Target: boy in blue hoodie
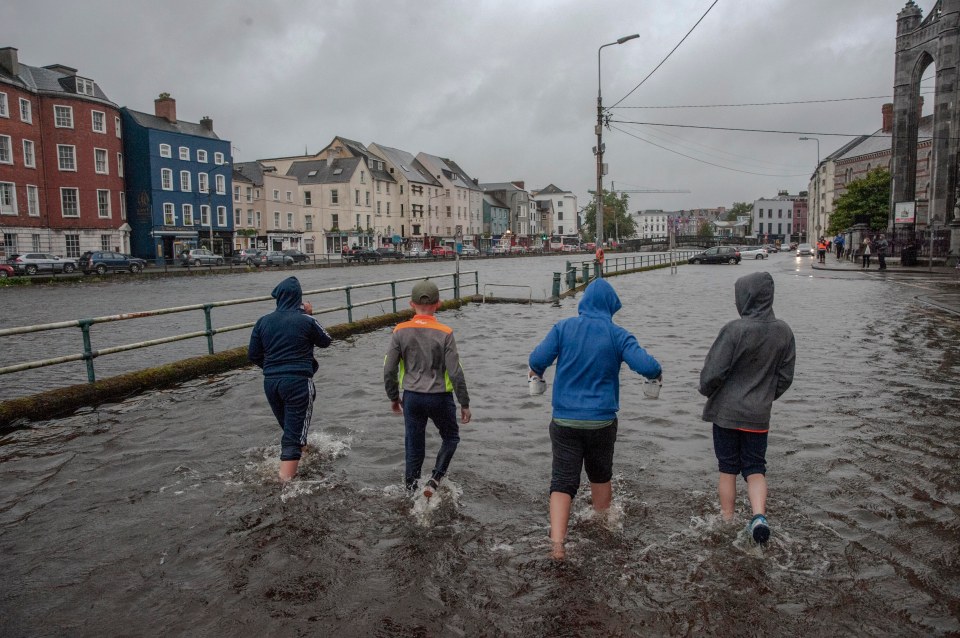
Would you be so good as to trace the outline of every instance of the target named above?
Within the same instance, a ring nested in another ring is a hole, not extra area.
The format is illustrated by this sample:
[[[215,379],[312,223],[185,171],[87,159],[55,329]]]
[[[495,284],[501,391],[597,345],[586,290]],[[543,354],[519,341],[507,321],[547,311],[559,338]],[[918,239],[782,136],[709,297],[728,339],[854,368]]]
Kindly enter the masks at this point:
[[[578,305],[578,316],[562,320],[554,325],[544,340],[534,349],[529,358],[530,375],[542,377],[545,370],[556,361],[557,366],[553,387],[550,433],[553,455],[550,495],[550,534],[554,558],[562,559],[571,506],[580,484],[581,469],[585,469],[590,482],[593,508],[598,512],[607,510],[612,502],[612,463],[618,423],[620,366],[625,362],[631,370],[649,379],[661,379],[661,365],[641,347],[633,335],[613,322],[612,317],[622,306],[614,289],[606,280],[598,279],[588,285]]]
[[[746,529],[757,543],[766,543],[770,535],[766,514],[767,485],[765,458],[772,403],[792,385],[795,365],[795,340],[791,328],[773,314],[774,281],[768,272],[756,272],[735,281],[735,300],[740,319],[730,321],[721,330],[707,355],[700,377],[699,392],[708,398],[701,418],[713,424],[714,447],[719,467],[718,495],[724,520],[732,522],[735,506],[737,473],[745,478],[753,516]]]
[[[309,430],[315,393],[313,376],[320,366],[313,356],[313,347],[327,348],[333,340],[312,314],[312,305],[303,302],[301,285],[296,277],[289,277],[276,286],[270,295],[278,301],[276,311],[260,318],[253,327],[248,348],[248,359],[263,370],[265,395],[282,429],[279,478],[283,481],[289,481],[295,476]]]

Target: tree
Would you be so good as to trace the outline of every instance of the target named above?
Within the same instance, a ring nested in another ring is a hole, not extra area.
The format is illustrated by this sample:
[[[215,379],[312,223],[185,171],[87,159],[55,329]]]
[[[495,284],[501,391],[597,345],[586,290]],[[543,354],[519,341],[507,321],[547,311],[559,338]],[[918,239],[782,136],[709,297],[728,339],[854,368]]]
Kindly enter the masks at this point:
[[[865,215],[872,230],[881,230],[887,228],[891,183],[890,172],[884,168],[877,168],[868,172],[865,177],[850,182],[845,193],[835,200],[835,211],[831,214],[827,234],[833,234],[844,231],[854,225],[860,217]]]
[[[697,233],[698,237],[713,237],[714,235],[713,224],[709,221],[705,219],[700,222]]]
[[[726,214],[725,221],[736,221],[739,216],[752,216],[753,204],[746,202],[734,202],[734,203],[730,211]]]
[[[636,232],[634,220],[628,213],[628,193],[617,193],[604,190],[603,200],[604,204],[604,214],[603,219],[604,229],[603,240],[616,237],[627,238],[634,236]],[[595,200],[586,205],[584,218],[588,234],[588,241],[592,241],[596,236],[596,204]]]

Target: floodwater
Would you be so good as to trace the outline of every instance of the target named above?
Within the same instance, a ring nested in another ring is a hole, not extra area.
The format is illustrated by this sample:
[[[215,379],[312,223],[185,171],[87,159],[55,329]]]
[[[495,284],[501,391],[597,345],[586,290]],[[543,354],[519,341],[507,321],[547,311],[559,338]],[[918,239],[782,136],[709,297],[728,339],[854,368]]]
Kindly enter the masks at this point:
[[[693,266],[611,278],[625,305],[617,317],[662,364],[665,380],[659,400],[643,399],[639,379],[624,369],[611,516],[595,520],[583,493],[575,500],[566,561],[549,559],[547,496],[550,469],[549,396],[527,395],[526,356],[555,320],[575,313],[575,299],[552,306],[472,305],[440,316],[455,329],[471,392],[474,421],[463,428],[448,480],[430,503],[402,495],[403,427],[384,396],[380,368],[389,330],[358,336],[319,353],[318,394],[309,454],[298,479],[285,487],[276,482],[279,431],[262,395],[259,371],[245,369],[34,426],[0,438],[0,630],[3,636],[197,635],[476,636],[944,636],[960,634],[960,319],[916,299],[957,292],[950,282],[884,279],[852,273],[815,273],[786,254],[735,266]],[[741,480],[736,525],[722,524],[715,495],[716,469],[709,424],[701,421],[697,377],[707,350],[723,322],[734,318],[733,281],[751,270],[771,270],[777,285],[775,310],[796,332],[798,356],[795,384],[775,406],[768,455],[770,543],[759,548],[741,534],[749,513]],[[435,431],[428,433],[428,456],[439,447]]]

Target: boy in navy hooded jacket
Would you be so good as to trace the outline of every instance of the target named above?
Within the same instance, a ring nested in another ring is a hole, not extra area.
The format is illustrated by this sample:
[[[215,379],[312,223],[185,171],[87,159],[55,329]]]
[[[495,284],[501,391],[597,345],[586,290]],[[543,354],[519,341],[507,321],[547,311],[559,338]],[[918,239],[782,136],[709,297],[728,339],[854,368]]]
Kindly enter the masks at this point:
[[[271,294],[277,301],[276,311],[259,318],[251,334],[248,350],[248,359],[263,370],[265,394],[273,412],[283,430],[279,474],[281,480],[288,481],[295,476],[309,430],[315,393],[313,376],[320,366],[313,356],[313,347],[327,348],[333,340],[312,314],[312,306],[307,302],[303,302],[301,285],[296,277],[289,277],[276,286]]]
[[[553,453],[552,476],[550,488],[550,534],[555,558],[564,558],[563,544],[566,536],[572,500],[579,488],[581,469],[585,469],[591,485],[592,505],[597,512],[609,509],[612,496],[611,483],[613,454],[617,431],[617,413],[619,409],[619,376],[621,364],[625,362],[635,372],[649,379],[660,379],[662,371],[660,364],[641,347],[633,335],[612,321],[612,317],[623,306],[612,286],[604,279],[598,279],[588,285],[578,305],[578,316],[560,320],[529,356],[530,373],[542,377],[545,370],[556,360],[557,366],[552,395],[553,417],[549,426]]]

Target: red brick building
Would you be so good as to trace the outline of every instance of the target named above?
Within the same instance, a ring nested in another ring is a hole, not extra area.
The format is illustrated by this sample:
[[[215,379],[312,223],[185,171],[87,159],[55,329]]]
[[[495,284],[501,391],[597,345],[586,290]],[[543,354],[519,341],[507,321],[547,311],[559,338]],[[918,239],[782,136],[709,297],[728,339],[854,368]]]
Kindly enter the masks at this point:
[[[60,65],[33,67],[19,63],[17,48],[0,48],[0,233],[2,256],[22,252],[46,252],[76,258],[85,250],[129,250],[129,227],[126,222],[123,168],[123,144],[119,107],[111,102],[94,81],[78,75],[76,69]]]

